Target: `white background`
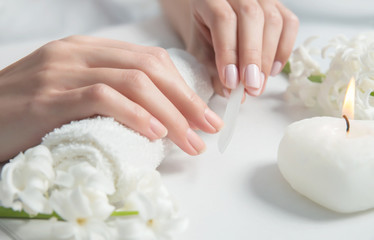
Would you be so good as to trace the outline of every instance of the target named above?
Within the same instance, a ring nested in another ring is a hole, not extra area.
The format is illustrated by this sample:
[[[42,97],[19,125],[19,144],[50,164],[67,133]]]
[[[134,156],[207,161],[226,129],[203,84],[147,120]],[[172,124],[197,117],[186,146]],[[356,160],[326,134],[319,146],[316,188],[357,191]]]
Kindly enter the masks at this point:
[[[287,79],[281,75],[269,80],[266,92],[260,98],[249,98],[242,106],[233,140],[224,154],[220,154],[216,146],[218,136],[201,134],[208,145],[207,151],[199,157],[190,157],[180,152],[169,155],[160,168],[164,181],[179,203],[181,210],[190,220],[190,229],[183,235],[177,238],[183,240],[209,240],[246,239],[267,240],[271,239],[304,240],[324,239],[335,240],[354,239],[367,240],[374,239],[374,211],[350,215],[334,213],[317,205],[293,191],[282,177],[277,167],[277,149],[285,127],[293,121],[314,115],[305,109],[288,106],[282,97],[287,86]],[[362,0],[358,1],[344,0],[326,1],[284,0],[283,2],[297,13],[301,21],[300,31],[296,45],[300,44],[308,37],[314,35],[322,36],[316,44],[324,44],[333,36],[340,34],[351,36],[364,31],[373,30],[374,2]],[[101,29],[96,35],[109,37],[151,45],[159,44],[165,47],[181,45],[179,41],[161,19],[145,23],[126,23],[120,20],[99,25]],[[20,29],[14,28],[14,36],[4,37],[4,33],[9,26],[3,27],[6,21],[0,16],[0,29],[3,28],[0,49],[0,68],[4,67],[48,40],[66,34],[71,34],[70,30],[53,32],[48,35],[23,40],[22,34],[16,34]],[[16,230],[16,234],[27,237],[23,239],[42,239],[40,228],[41,224],[37,222],[6,221],[0,220],[4,225]],[[226,100],[216,95],[209,105],[223,117]],[[17,18],[12,15],[14,21],[25,22],[21,14]],[[149,32],[152,23],[157,25],[158,31]],[[97,12],[93,15],[87,14],[88,18],[97,16]],[[0,240],[6,238],[0,231]],[[85,32],[82,28],[73,33]],[[110,27],[114,24],[123,24],[116,27]],[[10,5],[10,1],[4,1],[5,5]],[[44,29],[41,22],[39,28]],[[55,29],[57,25],[47,29]],[[91,25],[87,32],[92,30]]]

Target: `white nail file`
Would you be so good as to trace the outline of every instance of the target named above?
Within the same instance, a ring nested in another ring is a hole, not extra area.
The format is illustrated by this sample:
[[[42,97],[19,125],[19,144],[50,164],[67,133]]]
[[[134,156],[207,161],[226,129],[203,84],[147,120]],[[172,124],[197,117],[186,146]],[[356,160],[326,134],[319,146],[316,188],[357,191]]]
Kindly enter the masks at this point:
[[[223,153],[226,149],[232,138],[235,127],[236,120],[239,113],[241,102],[244,92],[244,88],[243,84],[239,84],[239,85],[235,90],[231,91],[231,92],[227,105],[223,120],[225,124],[223,129],[221,131],[218,141],[218,147],[220,152]]]

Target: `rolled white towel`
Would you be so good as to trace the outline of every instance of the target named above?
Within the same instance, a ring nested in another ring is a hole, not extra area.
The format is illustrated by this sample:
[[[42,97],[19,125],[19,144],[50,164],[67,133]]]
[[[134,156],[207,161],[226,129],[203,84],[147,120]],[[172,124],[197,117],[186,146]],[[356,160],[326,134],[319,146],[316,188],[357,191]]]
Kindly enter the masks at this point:
[[[178,70],[181,74],[188,86],[194,90],[200,97],[203,101],[207,103],[214,93],[213,87],[208,73],[205,67],[196,60],[196,58],[187,52],[179,49],[172,48],[167,50],[174,64]]]
[[[41,143],[50,149],[54,161],[54,165],[56,169],[66,170],[71,164],[80,161],[86,161],[95,166],[106,170],[106,175],[111,176],[116,180],[125,167],[129,164],[135,167],[145,169],[155,169],[161,162],[164,157],[165,148],[162,140],[151,141],[138,133],[120,124],[111,118],[100,117],[74,121],[61,127],[46,135]],[[209,76],[204,67],[191,55],[183,50],[175,49],[169,49],[168,51],[175,65],[188,85],[205,101],[207,102],[213,94],[213,90]]]

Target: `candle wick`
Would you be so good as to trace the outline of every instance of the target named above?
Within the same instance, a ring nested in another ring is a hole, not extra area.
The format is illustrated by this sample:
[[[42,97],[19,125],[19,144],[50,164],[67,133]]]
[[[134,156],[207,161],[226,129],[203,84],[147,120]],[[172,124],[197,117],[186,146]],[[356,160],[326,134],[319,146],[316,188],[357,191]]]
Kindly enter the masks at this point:
[[[345,119],[347,127],[346,128],[346,132],[348,133],[350,129],[350,125],[348,117],[345,115],[343,115],[344,120]]]

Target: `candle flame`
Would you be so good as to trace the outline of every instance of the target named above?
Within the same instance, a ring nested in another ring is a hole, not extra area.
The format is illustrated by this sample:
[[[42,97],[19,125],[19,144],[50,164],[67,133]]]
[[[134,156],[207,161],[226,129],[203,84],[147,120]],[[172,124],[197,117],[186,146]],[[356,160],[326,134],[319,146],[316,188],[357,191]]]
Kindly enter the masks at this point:
[[[355,94],[355,79],[352,77],[348,85],[346,92],[342,110],[342,114],[344,117],[344,115],[349,119],[354,119],[354,112]]]

